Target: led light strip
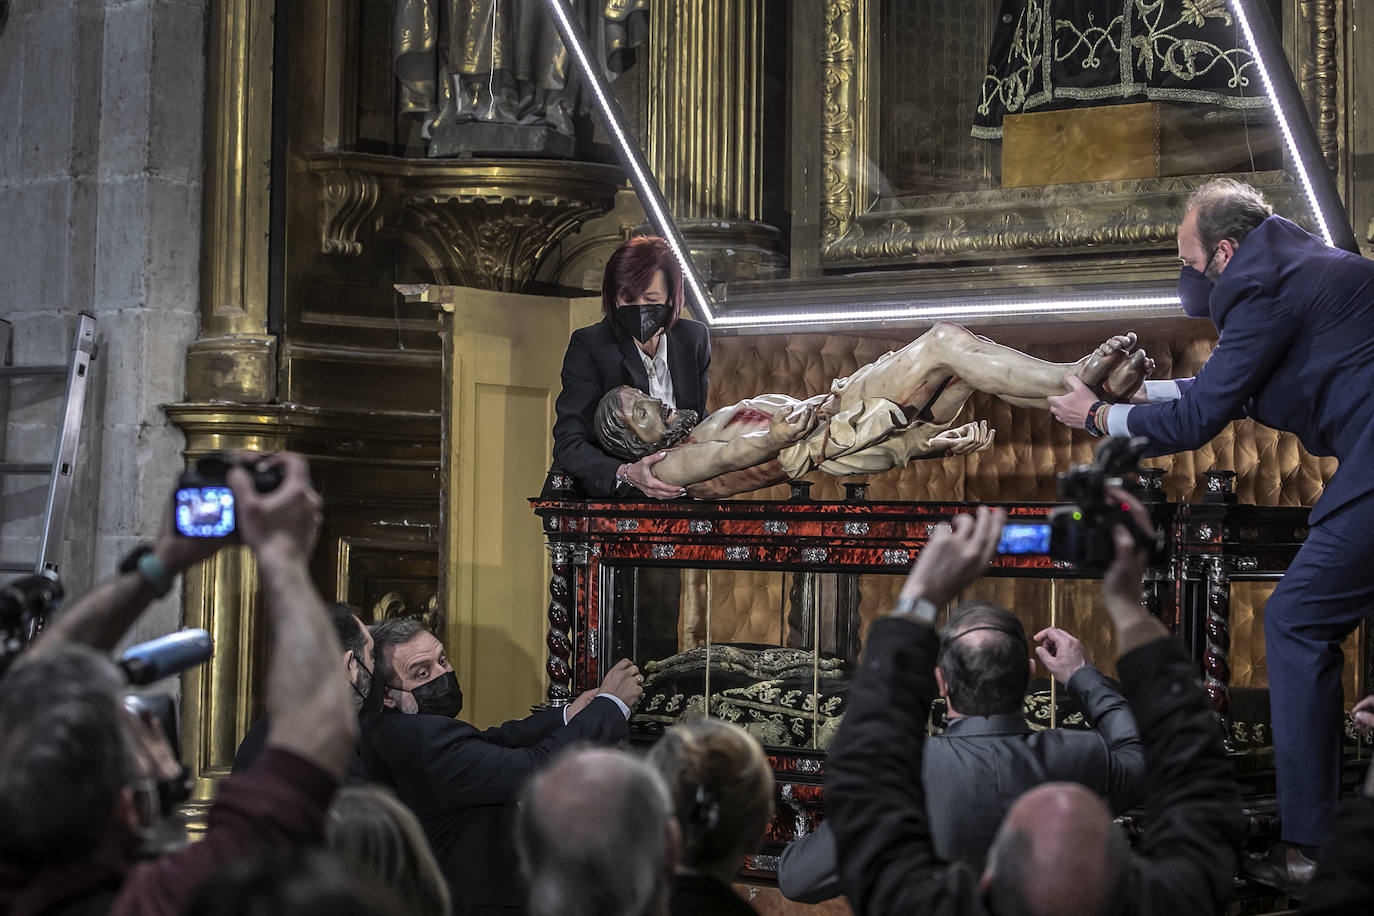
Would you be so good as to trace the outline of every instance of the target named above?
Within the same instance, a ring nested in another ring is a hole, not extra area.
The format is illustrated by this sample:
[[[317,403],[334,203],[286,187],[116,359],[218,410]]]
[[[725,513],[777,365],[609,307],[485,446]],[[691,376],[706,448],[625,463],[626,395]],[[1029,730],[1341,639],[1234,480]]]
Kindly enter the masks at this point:
[[[563,0],[545,0],[565,45],[572,53],[597,102],[604,123],[612,133],[625,162],[631,170],[634,186],[661,236],[665,239],[679,262],[697,316],[708,325],[716,323],[711,300],[686,249],[685,243],[638,145],[633,142],[625,128],[623,115],[610,91],[600,66],[591,60],[586,37],[579,23],[570,16]]]
[[[1246,10],[1245,0],[1233,0],[1230,4],[1243,30],[1247,43],[1259,70],[1264,88],[1282,132],[1286,146],[1293,160],[1312,211],[1320,229],[1320,233],[1328,245],[1335,246],[1335,241],[1319,201],[1306,161],[1299,148],[1296,138],[1288,121],[1284,107],[1280,101],[1261,49],[1255,38]]]
[[[901,319],[937,320],[962,318],[972,315],[1027,315],[1051,312],[1059,314],[1097,311],[1109,307],[1113,309],[1180,307],[1178,296],[1160,295],[1155,296],[1100,298],[955,303],[945,302],[924,306],[908,306],[896,308],[861,310],[855,309],[752,315],[721,315],[714,320],[715,327],[765,326],[775,324],[795,324],[877,322]]]
[[[697,316],[711,327],[756,327],[851,322],[878,322],[902,319],[933,320],[992,314],[1021,315],[1055,312],[1085,312],[1105,308],[1178,307],[1177,296],[1007,302],[961,303],[944,302],[923,306],[865,310],[846,309],[755,315],[714,315],[713,306],[660,189],[637,143],[630,138],[621,112],[598,65],[591,60],[585,35],[562,0],[545,0],[557,28],[592,91],[601,114],[631,172],[634,186],[655,227],[668,243],[680,265]],[[1311,175],[1252,28],[1244,0],[1231,0],[1230,5],[1240,24],[1321,234],[1328,244],[1336,245]]]

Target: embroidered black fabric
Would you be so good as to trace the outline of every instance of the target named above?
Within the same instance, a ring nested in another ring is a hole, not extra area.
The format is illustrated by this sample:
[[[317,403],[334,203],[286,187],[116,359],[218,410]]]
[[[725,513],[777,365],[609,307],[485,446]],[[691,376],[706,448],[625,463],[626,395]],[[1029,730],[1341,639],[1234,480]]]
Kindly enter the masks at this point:
[[[971,134],[980,139],[1000,139],[1006,114],[1148,100],[1210,106],[1238,117],[1245,112],[1268,109],[1261,76],[1228,0],[1001,0]],[[1265,0],[1278,23],[1279,6],[1276,0]]]

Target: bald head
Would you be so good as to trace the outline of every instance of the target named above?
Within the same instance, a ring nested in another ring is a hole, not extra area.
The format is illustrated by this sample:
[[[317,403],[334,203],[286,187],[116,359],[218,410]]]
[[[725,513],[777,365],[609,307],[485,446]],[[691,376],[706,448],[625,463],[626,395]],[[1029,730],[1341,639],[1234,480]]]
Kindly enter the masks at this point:
[[[1124,901],[1123,890],[1127,880],[1130,854],[1128,845],[1102,800],[1082,784],[1056,782],[1043,784],[1022,795],[1009,810],[992,845],[981,882],[996,913],[1023,913],[1029,916],[1105,916],[1119,912]]]
[[[579,749],[564,754],[529,783],[522,795],[517,818],[517,846],[530,889],[529,910],[535,916],[602,914],[633,916],[656,911],[666,900],[666,891],[678,858],[678,835],[668,790],[654,769],[627,753],[601,749]]]

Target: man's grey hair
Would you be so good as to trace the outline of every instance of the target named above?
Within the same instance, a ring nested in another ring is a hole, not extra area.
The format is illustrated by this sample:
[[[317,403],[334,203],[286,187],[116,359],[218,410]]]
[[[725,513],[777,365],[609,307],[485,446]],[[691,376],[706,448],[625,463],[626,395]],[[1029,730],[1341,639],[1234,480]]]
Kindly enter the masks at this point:
[[[374,673],[386,687],[395,687],[399,686],[393,664],[384,649],[407,643],[421,633],[429,633],[428,629],[419,620],[412,618],[394,618],[381,621],[371,626],[370,631],[374,641]]]
[[[673,818],[671,796],[660,775],[647,763],[624,752],[601,749],[579,749],[563,754],[551,767],[528,782],[521,796],[516,822],[516,840],[522,868],[529,887],[528,909],[532,916],[639,916],[654,911],[666,895],[670,870],[669,821]]]
[[[594,429],[598,441],[606,452],[625,461],[634,462],[653,453],[662,447],[662,443],[647,443],[641,440],[625,418],[622,402],[622,397],[625,392],[632,390],[630,386],[619,386],[612,389],[601,398],[594,415]]]
[[[1229,178],[1217,178],[1208,181],[1194,191],[1188,200],[1187,210],[1197,210],[1197,229],[1199,240],[1210,255],[1222,239],[1229,239],[1238,245],[1257,227],[1273,213],[1273,209],[1260,191],[1245,183]]]
[[[23,659],[0,681],[0,825],[0,862],[27,872],[73,863],[96,851],[113,827],[119,793],[131,775],[131,759],[121,721],[120,698],[124,681],[109,658],[88,647],[67,643],[30,660]]]

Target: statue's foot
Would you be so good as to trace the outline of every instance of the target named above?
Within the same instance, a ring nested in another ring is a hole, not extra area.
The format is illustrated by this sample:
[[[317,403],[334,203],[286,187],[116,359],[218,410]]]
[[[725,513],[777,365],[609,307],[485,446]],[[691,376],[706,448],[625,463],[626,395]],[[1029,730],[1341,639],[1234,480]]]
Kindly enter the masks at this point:
[[[1136,345],[1136,335],[1132,333],[1114,336],[1100,345],[1092,352],[1078,361],[1072,374],[1076,375],[1087,385],[1096,390],[1107,377],[1124,362]]]
[[[1144,381],[1154,371],[1154,362],[1143,349],[1137,349],[1128,356],[1126,360],[1116,367],[1100,385],[1100,390],[1105,400],[1120,402],[1128,402]]]

